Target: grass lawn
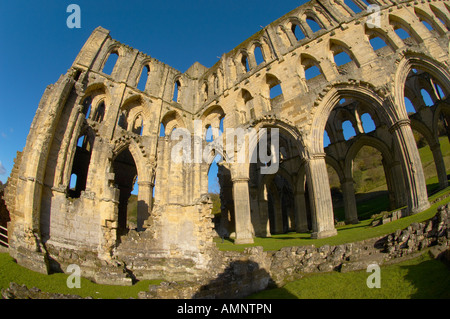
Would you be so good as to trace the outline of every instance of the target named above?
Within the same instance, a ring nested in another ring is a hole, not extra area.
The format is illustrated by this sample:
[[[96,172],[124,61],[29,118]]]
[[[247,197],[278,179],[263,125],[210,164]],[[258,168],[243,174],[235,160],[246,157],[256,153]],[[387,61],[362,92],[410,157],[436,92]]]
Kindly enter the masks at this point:
[[[429,299],[450,298],[450,269],[440,261],[435,260],[426,253],[419,257],[393,265],[384,266],[380,267],[381,288],[368,288],[366,282],[371,273],[364,271],[358,271],[347,273],[334,272],[323,274],[312,274],[298,280],[290,282],[281,288],[266,290],[248,297],[256,299],[367,299]]]
[[[11,281],[21,285],[24,284],[29,288],[36,287],[45,292],[78,295],[84,297],[100,298],[104,299],[129,298],[137,298],[139,291],[148,291],[149,284],[159,284],[161,281],[141,281],[132,286],[122,286],[104,285],[96,284],[84,278],[81,278],[81,288],[68,288],[66,283],[69,276],[61,273],[46,275],[34,272],[19,265],[6,253],[0,253],[0,290],[4,288],[8,288]]]

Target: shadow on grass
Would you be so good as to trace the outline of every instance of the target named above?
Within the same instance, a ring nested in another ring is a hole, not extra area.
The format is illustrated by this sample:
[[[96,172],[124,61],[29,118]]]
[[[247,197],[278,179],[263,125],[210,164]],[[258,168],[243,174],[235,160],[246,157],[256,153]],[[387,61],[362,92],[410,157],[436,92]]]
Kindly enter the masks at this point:
[[[416,265],[407,266],[403,266],[400,268],[407,270],[407,275],[404,277],[418,290],[410,297],[413,299],[450,299],[450,268],[440,261],[433,259],[428,259]]]

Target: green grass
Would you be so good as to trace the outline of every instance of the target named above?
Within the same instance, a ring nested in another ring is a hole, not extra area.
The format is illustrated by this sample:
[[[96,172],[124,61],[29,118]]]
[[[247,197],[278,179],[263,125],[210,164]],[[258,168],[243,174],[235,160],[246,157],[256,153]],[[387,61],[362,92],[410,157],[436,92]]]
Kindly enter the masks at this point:
[[[256,237],[253,244],[234,245],[233,239],[225,239],[223,244],[221,238],[215,238],[216,244],[221,251],[242,251],[248,247],[262,246],[265,251],[273,251],[281,249],[283,247],[309,245],[314,245],[317,247],[327,244],[332,245],[336,245],[364,240],[389,234],[394,232],[398,229],[403,229],[407,227],[412,223],[417,222],[422,222],[431,218],[435,215],[438,207],[450,202],[450,196],[434,204],[428,209],[420,213],[410,216],[382,225],[374,227],[370,226],[372,220],[368,219],[354,225],[348,225],[336,228],[338,233],[337,235],[332,237],[319,239],[311,239],[309,233],[290,233],[273,235],[269,238]],[[440,191],[429,198],[430,201],[450,192],[450,186],[444,190]]]
[[[450,298],[450,269],[441,262],[433,259],[426,253],[419,257],[393,265],[384,266],[380,267],[381,288],[368,288],[366,282],[371,273],[364,271],[358,271],[346,273],[333,272],[324,274],[312,274],[298,280],[290,282],[281,288],[266,290],[255,294],[249,297],[259,299],[370,299],[427,299]]]
[[[119,286],[95,284],[87,279],[81,278],[81,288],[68,288],[66,283],[68,275],[60,273],[48,275],[41,274],[27,269],[19,265],[6,253],[0,253],[0,290],[4,288],[8,288],[11,281],[21,285],[24,284],[29,288],[36,287],[45,292],[67,294],[78,295],[82,297],[87,297],[107,299],[126,298],[137,298],[139,291],[148,291],[149,284],[159,284],[161,281],[141,281],[132,286]]]

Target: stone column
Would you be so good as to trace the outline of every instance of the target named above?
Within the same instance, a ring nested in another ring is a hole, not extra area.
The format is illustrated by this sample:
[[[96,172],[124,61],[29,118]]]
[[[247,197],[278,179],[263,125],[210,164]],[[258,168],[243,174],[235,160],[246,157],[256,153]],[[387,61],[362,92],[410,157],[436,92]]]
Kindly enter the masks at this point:
[[[263,185],[263,191],[262,198],[259,198],[258,205],[259,211],[260,225],[260,232],[259,236],[264,237],[271,237],[270,226],[269,216],[268,203],[268,194],[267,185]]]
[[[232,178],[233,186],[233,193],[235,216],[235,234],[236,232],[235,244],[244,244],[253,243],[253,236],[251,220],[250,209],[249,191],[248,184],[249,178]]]
[[[325,154],[316,154],[311,156],[311,158],[306,161],[306,169],[309,195],[310,199],[313,232],[311,236],[313,238],[323,238],[337,235],[337,232],[334,226],[334,219],[331,194],[330,189],[328,176],[325,159]]]
[[[305,192],[303,191],[296,191],[294,195],[294,199],[295,219],[296,222],[295,227],[295,231],[300,233],[307,232],[308,232],[307,211],[305,197]]]
[[[345,220],[346,224],[355,224],[359,222],[357,212],[357,206],[356,202],[354,186],[354,182],[352,178],[346,178],[341,182],[343,194],[345,214]]]
[[[441,144],[437,143],[431,146],[430,145],[431,152],[432,151],[437,173],[439,184],[439,188],[442,189],[446,188],[448,186],[448,182],[445,164],[443,158],[441,150],[440,145]]]
[[[258,207],[259,205],[260,226],[261,224],[260,231],[261,233],[257,235],[259,236],[264,237],[271,237],[270,228],[269,216],[268,209],[268,201],[265,199],[261,199],[260,198]]]
[[[154,184],[150,182],[138,181],[139,190],[138,194],[137,213],[137,227],[138,231],[143,231],[144,223],[149,217],[152,209],[153,191]]]
[[[406,185],[407,204],[409,213],[414,214],[422,211],[426,209],[430,206],[428,200],[426,184],[420,157],[410,124],[409,118],[399,121],[392,126],[389,130],[393,135],[395,140],[403,162],[402,166]]]

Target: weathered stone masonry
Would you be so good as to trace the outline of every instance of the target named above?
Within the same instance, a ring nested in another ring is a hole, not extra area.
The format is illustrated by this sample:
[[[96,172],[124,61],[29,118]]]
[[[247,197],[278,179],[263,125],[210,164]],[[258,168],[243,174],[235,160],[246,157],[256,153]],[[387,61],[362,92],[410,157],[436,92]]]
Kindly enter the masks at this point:
[[[326,164],[332,166],[339,175],[344,195],[346,223],[358,222],[352,175],[353,159],[364,144],[381,151],[392,208],[406,206],[409,215],[429,207],[424,175],[412,128],[424,135],[432,149],[441,188],[448,186],[445,167],[440,150],[437,129],[439,121],[448,122],[449,62],[449,1],[369,1],[380,5],[380,24],[372,28],[366,23],[369,14],[361,1],[355,1],[361,12],[354,12],[341,0],[315,0],[297,8],[272,23],[228,53],[209,69],[197,63],[182,73],[141,52],[112,39],[108,31],[100,27],[94,30],[68,71],[46,89],[40,102],[23,151],[19,153],[7,188],[6,203],[11,216],[8,226],[11,254],[19,264],[40,272],[64,271],[69,263],[80,264],[85,276],[101,282],[130,284],[129,273],[137,279],[193,280],[215,275],[219,255],[212,239],[215,234],[211,220],[207,173],[216,154],[224,156],[218,174],[221,187],[222,219],[218,231],[223,237],[235,232],[235,244],[252,243],[254,237],[289,231],[311,231],[312,237],[321,238],[335,235],[332,201]],[[201,120],[203,133],[210,127],[239,128],[278,128],[280,133],[280,166],[277,173],[268,175],[259,174],[265,163],[236,163],[234,155],[218,148],[205,163],[177,163],[171,160],[171,152],[177,141],[170,138],[173,128],[187,128],[193,135],[195,120]],[[135,181],[139,186],[136,229],[130,229],[127,219],[127,204]],[[358,135],[345,141],[341,124],[347,120],[351,122]],[[365,133],[362,118],[367,113],[375,124],[375,130]],[[408,116],[405,106],[405,97],[411,100],[416,112]],[[424,89],[431,97],[434,105],[426,106],[420,93]],[[336,56],[344,52],[351,61],[339,66]],[[115,55],[117,62],[109,75],[104,68]],[[386,46],[374,49],[372,39],[381,39]],[[147,78],[144,90],[136,88],[143,76]],[[283,92],[275,97],[270,94],[276,86]],[[331,143],[324,148],[324,131]],[[315,77],[308,74],[312,69],[319,70]],[[398,36],[401,29],[410,36]]]

